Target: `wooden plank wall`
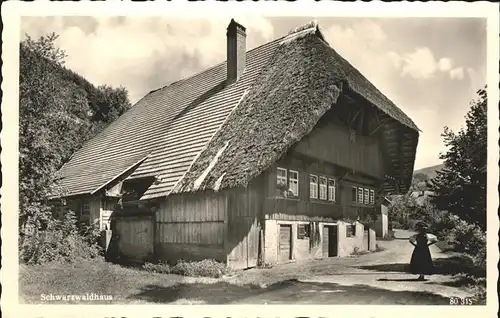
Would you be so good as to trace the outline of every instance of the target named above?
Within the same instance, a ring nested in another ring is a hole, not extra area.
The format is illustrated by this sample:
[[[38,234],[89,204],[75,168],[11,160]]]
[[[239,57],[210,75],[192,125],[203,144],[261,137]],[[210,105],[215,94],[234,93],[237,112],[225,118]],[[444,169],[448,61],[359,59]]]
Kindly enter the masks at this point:
[[[349,129],[338,124],[329,122],[318,126],[295,146],[295,150],[299,153],[315,157],[321,160],[344,167],[350,168],[377,178],[382,178],[384,175],[384,166],[382,149],[379,139],[373,136],[368,136],[356,135],[354,142],[351,142]]]
[[[260,232],[262,228],[261,219],[263,216],[263,203],[265,187],[263,182],[264,178],[261,176],[255,179],[245,188],[238,188],[227,190],[228,200],[227,227],[225,247],[228,255],[228,265],[233,268],[244,268],[253,267],[257,265],[259,254],[259,246]]]
[[[226,208],[226,196],[220,193],[206,192],[200,193],[189,193],[169,196],[167,200],[161,202],[156,215],[156,247],[155,251],[159,259],[175,262],[180,259],[189,260],[200,260],[209,258],[221,261],[226,261],[224,250],[224,220]]]

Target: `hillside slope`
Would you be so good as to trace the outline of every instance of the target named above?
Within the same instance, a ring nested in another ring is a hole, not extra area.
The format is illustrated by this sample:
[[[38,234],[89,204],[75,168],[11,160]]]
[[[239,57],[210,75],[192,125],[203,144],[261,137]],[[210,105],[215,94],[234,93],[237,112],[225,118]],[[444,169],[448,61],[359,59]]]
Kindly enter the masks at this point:
[[[414,176],[419,174],[423,174],[425,175],[430,179],[434,178],[437,174],[437,171],[441,170],[444,166],[444,164],[438,164],[440,165],[436,165],[428,167],[427,167],[417,170],[414,171]]]

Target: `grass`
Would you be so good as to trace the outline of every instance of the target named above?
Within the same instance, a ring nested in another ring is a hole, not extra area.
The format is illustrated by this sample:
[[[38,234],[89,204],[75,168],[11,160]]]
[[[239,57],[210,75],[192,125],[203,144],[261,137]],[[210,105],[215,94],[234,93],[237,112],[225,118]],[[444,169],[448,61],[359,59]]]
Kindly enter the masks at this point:
[[[454,252],[456,248],[455,247],[453,244],[451,244],[445,240],[440,240],[435,244],[442,252],[446,253],[450,252]]]
[[[143,269],[154,273],[171,274],[175,274],[183,276],[202,277],[207,277],[218,278],[223,276],[228,273],[228,269],[225,264],[216,261],[214,260],[209,259],[195,262],[188,262],[181,260],[174,266],[172,266],[165,262],[153,263],[147,263],[142,266]]]
[[[131,268],[98,260],[94,261],[84,261],[74,264],[57,264],[28,266],[20,265],[19,287],[20,291],[20,303],[47,303],[41,301],[41,295],[83,295],[93,293],[99,295],[112,295],[112,301],[105,300],[92,302],[93,304],[142,302],[134,298],[134,294],[139,294],[144,286],[152,284],[167,288],[182,283],[198,283],[211,284],[218,281],[217,279],[202,277],[188,277],[177,275],[148,272],[138,268]],[[89,303],[75,300],[68,303]]]

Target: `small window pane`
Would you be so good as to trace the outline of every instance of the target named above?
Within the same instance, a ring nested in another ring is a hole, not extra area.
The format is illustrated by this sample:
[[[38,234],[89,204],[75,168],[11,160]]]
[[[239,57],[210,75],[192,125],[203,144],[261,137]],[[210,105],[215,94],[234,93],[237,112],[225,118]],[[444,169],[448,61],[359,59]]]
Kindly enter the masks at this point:
[[[318,177],[314,175],[310,175],[310,198],[318,199]]]
[[[82,215],[85,216],[90,214],[90,205],[88,200],[83,200],[82,205]]]
[[[327,178],[323,177],[320,177],[320,186],[319,191],[320,199],[323,200],[327,200]]]
[[[282,168],[278,168],[277,171],[277,184],[281,186],[286,186],[287,182],[287,170]]]
[[[363,203],[363,188],[358,188],[358,203]]]
[[[374,204],[374,190],[370,190],[370,204]]]
[[[308,239],[310,236],[310,225],[308,224],[298,224],[297,235],[297,239]]]
[[[351,237],[355,235],[354,233],[354,229],[352,224],[346,224],[346,235],[347,237]]]
[[[290,170],[289,173],[289,186],[293,196],[298,196],[299,194],[299,173],[296,171]]]
[[[335,180],[333,179],[329,179],[328,182],[328,199],[331,201],[335,201],[336,199],[336,193]]]
[[[351,192],[351,194],[352,202],[356,202],[357,200],[357,189],[356,187],[352,187]]]

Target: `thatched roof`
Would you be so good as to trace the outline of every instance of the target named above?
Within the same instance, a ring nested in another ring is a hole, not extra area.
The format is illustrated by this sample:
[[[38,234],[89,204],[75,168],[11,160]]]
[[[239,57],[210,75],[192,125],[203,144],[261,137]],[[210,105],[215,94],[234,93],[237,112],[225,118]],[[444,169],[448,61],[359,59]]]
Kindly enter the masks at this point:
[[[180,192],[243,186],[268,167],[311,130],[326,111],[334,106],[340,95],[346,92],[356,94],[393,119],[392,125],[406,134],[396,147],[407,150],[405,154],[394,158],[393,174],[388,180],[389,188],[403,191],[411,179],[419,130],[412,121],[352,66],[326,43],[316,23],[310,23],[293,30],[290,34],[247,52],[245,72],[235,83],[226,83],[226,63],[221,63],[205,71],[150,93],[97,136],[91,140],[60,170],[62,195],[88,194],[103,190],[119,178],[134,179],[155,177],[155,181],[143,195],[142,199],[157,198]]]
[[[250,180],[264,171],[287,152],[289,148],[300,140],[312,130],[318,121],[336,102],[339,96],[346,90],[355,92],[402,125],[415,132],[418,139],[418,129],[411,119],[409,118],[351,65],[331,48],[325,41],[316,25],[297,30],[283,39],[265,70],[233,113],[172,192],[175,193],[208,189],[222,189],[230,187],[246,186]],[[401,191],[409,184],[407,175],[399,175],[394,179],[404,179],[394,191]],[[213,163],[215,155],[224,147],[224,154]],[[413,167],[416,144],[414,142],[413,158],[409,158]],[[200,176],[203,172],[205,174],[200,186]],[[210,172],[206,174],[206,166],[211,166]],[[199,183],[194,187],[195,179]]]

